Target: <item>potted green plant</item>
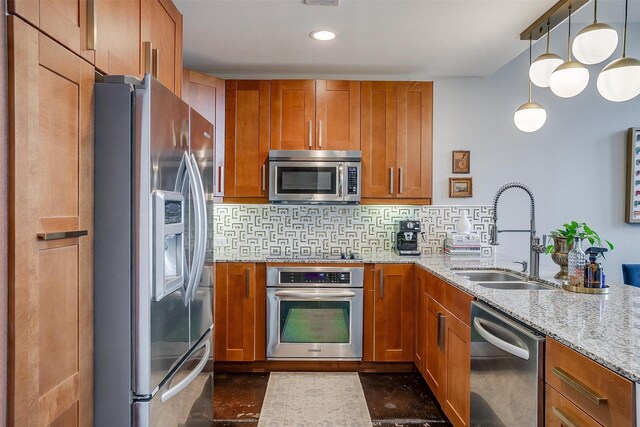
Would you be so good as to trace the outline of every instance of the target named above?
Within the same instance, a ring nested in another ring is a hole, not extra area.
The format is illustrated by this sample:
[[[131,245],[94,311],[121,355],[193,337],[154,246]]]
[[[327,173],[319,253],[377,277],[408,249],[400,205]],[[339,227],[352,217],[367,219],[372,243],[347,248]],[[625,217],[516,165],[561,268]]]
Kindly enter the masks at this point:
[[[562,228],[558,228],[550,233],[553,240],[553,244],[548,245],[546,249],[546,254],[552,254],[552,260],[560,266],[560,271],[554,277],[559,280],[568,280],[568,253],[573,247],[574,238],[576,235],[582,239],[589,241],[590,245],[595,245],[603,247],[604,245],[608,246],[609,250],[613,250],[614,246],[611,242],[602,239],[599,234],[583,222],[572,221],[564,224]]]

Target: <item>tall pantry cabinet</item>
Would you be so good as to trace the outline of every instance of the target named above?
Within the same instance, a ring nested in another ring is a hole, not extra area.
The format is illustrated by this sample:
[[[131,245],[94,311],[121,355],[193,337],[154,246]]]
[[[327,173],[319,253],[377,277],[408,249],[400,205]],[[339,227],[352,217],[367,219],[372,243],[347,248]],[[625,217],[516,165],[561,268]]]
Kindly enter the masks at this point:
[[[8,424],[18,426],[86,426],[92,424],[93,314],[92,277],[93,253],[93,107],[94,67],[74,50],[64,46],[16,16],[8,16],[9,75],[9,337],[8,390]],[[65,6],[74,7],[76,2],[66,2]],[[47,1],[41,0],[41,10]]]

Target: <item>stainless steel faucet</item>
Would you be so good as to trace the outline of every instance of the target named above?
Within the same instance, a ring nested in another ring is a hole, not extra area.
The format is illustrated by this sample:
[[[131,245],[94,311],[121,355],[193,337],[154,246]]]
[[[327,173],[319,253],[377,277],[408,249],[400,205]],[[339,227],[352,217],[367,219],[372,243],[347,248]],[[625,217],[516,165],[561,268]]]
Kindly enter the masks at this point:
[[[532,278],[539,278],[539,254],[545,252],[547,236],[543,234],[543,242],[541,246],[540,242],[540,238],[536,236],[535,215],[535,200],[532,191],[526,186],[517,182],[512,182],[501,187],[497,192],[494,198],[493,205],[493,223],[489,227],[490,239],[489,244],[494,245],[498,245],[498,233],[509,232],[525,232],[530,233],[530,260],[529,265],[530,269],[529,274]],[[531,203],[530,210],[530,229],[499,230],[497,226],[497,210],[499,198],[504,192],[511,188],[518,188],[524,191],[529,195]]]

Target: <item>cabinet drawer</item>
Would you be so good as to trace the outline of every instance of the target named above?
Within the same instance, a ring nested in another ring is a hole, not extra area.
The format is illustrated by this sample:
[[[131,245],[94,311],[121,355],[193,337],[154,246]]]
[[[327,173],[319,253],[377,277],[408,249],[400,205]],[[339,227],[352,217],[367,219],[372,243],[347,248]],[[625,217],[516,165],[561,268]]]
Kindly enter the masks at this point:
[[[602,426],[562,395],[549,385],[546,386],[545,411],[545,427],[597,427]]]
[[[444,304],[445,300],[445,287],[448,286],[445,282],[441,280],[431,273],[427,272],[427,279],[426,284],[427,288],[426,291],[428,295],[440,304]]]
[[[470,326],[471,308],[470,304],[474,297],[445,282],[444,283],[444,305],[448,311],[462,321],[468,326]]]
[[[545,374],[546,382],[602,425],[607,426],[628,426],[635,425],[634,400],[634,387],[632,382],[626,379],[584,356],[552,339],[548,339],[546,350],[546,369]]]

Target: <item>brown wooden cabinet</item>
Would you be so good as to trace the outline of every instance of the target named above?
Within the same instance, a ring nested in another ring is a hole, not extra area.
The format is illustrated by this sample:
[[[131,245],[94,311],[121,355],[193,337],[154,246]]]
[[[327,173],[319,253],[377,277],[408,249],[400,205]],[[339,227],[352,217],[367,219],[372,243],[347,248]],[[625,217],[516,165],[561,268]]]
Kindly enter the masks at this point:
[[[425,272],[426,276],[425,283],[428,292],[426,351],[426,360],[425,379],[441,405],[445,413],[454,426],[468,426],[470,418],[470,304],[473,299],[470,295],[437,278],[429,273]]]
[[[140,35],[142,44],[140,60],[143,72],[151,73],[155,77],[165,86],[179,96],[181,92],[183,63],[182,62],[182,43],[183,23],[182,16],[171,0],[141,0],[141,10]]]
[[[304,150],[308,149],[341,150],[360,150],[360,85],[359,81],[295,80],[276,80],[271,82],[272,86],[271,99],[271,149],[282,150]]]
[[[252,361],[264,359],[264,352],[266,335],[264,318],[266,302],[265,277],[265,269],[264,264],[245,263],[216,263],[215,281],[214,313],[215,361]]]
[[[220,197],[224,196],[223,173],[224,169],[225,137],[225,84],[224,80],[188,69],[183,69],[182,99],[186,102],[207,120],[214,125],[215,130],[214,141],[214,158],[213,173],[214,197]]]
[[[270,83],[266,81],[248,81],[226,80],[225,121],[225,140],[224,185],[225,202],[232,198],[252,198],[256,201],[266,201],[268,196],[268,162],[269,145]]]
[[[80,55],[90,62],[94,63],[94,53],[87,44],[92,34],[92,22],[88,21],[87,7],[94,7],[96,0],[8,0],[7,5],[7,13],[17,15],[37,28],[48,36],[76,54]]]
[[[377,264],[368,267],[365,276],[365,309],[365,328],[372,329],[364,332],[365,340],[372,338],[374,343],[365,342],[365,360],[371,360],[381,362],[413,362],[413,308],[413,274],[414,268],[412,264]]]
[[[15,16],[8,16],[10,137],[9,180],[9,304],[8,424],[19,426],[35,425],[86,426],[93,423],[93,186],[93,108],[94,66]],[[49,239],[53,233],[86,231],[87,236]],[[27,8],[39,2],[14,2]],[[70,9],[77,5],[73,2],[66,2]]]
[[[401,198],[408,202],[430,203],[432,192],[432,114],[433,82],[362,82],[361,118],[362,138],[361,142],[363,178],[362,183],[362,197],[375,202]]]
[[[142,76],[140,31],[141,15],[141,0],[87,0],[95,3],[96,28],[95,33],[96,40],[94,47],[96,56],[95,60],[96,68],[104,74],[123,74],[137,76]]]
[[[425,377],[426,359],[426,351],[427,345],[426,341],[427,333],[427,317],[428,299],[424,297],[426,294],[426,284],[427,274],[425,270],[419,267],[415,267],[414,274],[415,283],[414,288],[414,353],[413,360],[420,373]]]

